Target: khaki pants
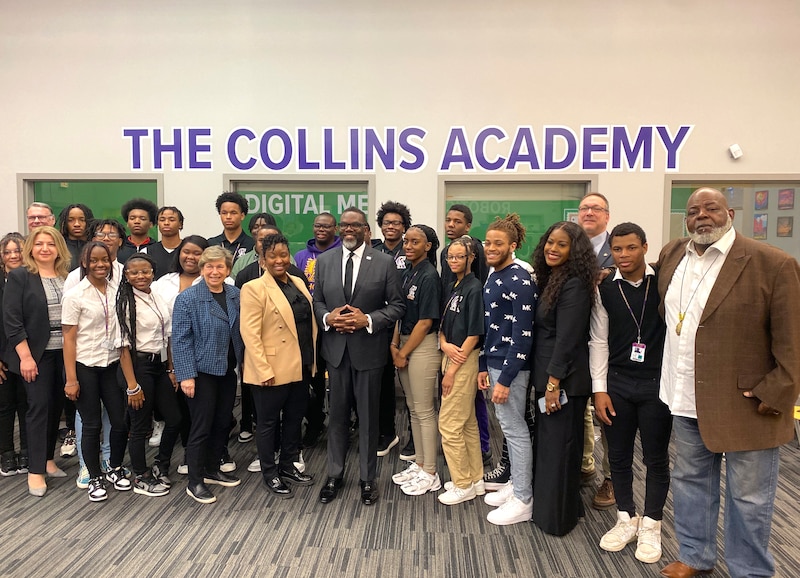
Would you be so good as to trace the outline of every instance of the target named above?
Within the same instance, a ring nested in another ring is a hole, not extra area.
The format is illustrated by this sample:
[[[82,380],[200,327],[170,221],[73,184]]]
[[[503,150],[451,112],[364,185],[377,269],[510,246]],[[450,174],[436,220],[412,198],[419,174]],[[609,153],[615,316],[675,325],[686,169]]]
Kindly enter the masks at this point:
[[[594,448],[595,450],[594,429],[593,420],[589,402],[586,407],[584,418],[584,452],[581,467],[581,471],[585,473],[591,472],[595,469]],[[610,465],[608,455],[608,444],[601,424],[600,428],[601,438],[601,442],[603,450],[602,472],[605,479],[610,479],[611,475]]]
[[[442,437],[442,445],[452,481],[458,487],[464,489],[483,478],[483,467],[478,426],[475,411],[475,399],[477,391],[478,358],[479,352],[474,349],[465,362],[455,374],[453,387],[449,395],[442,398],[439,419],[439,431]],[[442,373],[446,372],[449,362],[447,355],[442,355]]]

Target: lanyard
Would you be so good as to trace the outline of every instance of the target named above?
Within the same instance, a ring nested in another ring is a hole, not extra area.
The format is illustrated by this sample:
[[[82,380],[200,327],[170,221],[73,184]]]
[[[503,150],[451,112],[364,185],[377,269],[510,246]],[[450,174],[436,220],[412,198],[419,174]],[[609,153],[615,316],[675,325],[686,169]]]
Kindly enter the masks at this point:
[[[104,312],[105,334],[106,343],[109,339],[109,310],[108,305],[107,292],[108,284],[106,283],[101,299],[101,294],[99,290],[93,284],[92,286],[95,290]]]
[[[167,343],[165,328],[164,318],[159,309],[157,304],[153,298],[151,293],[150,300],[145,299],[137,294],[134,294],[135,298],[137,298],[141,301],[156,315],[159,320],[160,324],[162,340],[162,346]],[[150,302],[152,300],[152,306]]]
[[[618,280],[618,287],[627,308],[637,328],[637,343],[641,343],[641,326],[644,320],[645,309],[648,295],[649,295],[649,289],[652,276],[648,276],[646,288],[642,308],[641,319],[637,320],[635,314],[634,314],[625,294],[622,288],[622,280]]]

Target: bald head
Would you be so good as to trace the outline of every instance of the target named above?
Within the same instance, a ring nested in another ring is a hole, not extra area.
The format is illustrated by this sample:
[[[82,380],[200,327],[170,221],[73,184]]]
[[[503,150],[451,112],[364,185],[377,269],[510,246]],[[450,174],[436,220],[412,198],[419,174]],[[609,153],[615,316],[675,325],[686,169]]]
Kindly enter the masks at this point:
[[[687,201],[686,214],[686,226],[690,237],[701,254],[706,248],[720,239],[731,228],[734,211],[728,207],[727,198],[719,190],[708,187],[703,187],[694,191]]]

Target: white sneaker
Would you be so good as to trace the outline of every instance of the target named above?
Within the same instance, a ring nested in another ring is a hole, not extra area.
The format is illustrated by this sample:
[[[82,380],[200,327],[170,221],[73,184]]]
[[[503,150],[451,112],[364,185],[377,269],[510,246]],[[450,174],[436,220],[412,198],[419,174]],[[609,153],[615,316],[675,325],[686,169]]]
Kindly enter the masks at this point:
[[[483,479],[480,479],[472,484],[474,490],[477,496],[482,496],[486,494],[486,491]],[[452,481],[448,481],[443,486],[446,491],[448,491],[456,487]]]
[[[165,421],[153,421],[153,432],[148,442],[150,447],[159,447],[160,445],[165,425]]]
[[[188,475],[188,466],[185,462],[177,467],[177,473],[181,475]]]
[[[438,491],[442,486],[438,473],[434,474],[430,474],[421,469],[416,477],[401,486],[401,491],[407,495],[412,496],[421,495],[430,491]]]
[[[74,430],[69,430],[66,435],[61,447],[60,453],[61,457],[71,457],[77,455],[77,449],[76,434]]]
[[[639,527],[637,547],[635,557],[642,562],[651,564],[660,560],[662,554],[661,541],[661,522],[645,516],[641,521]]]
[[[80,468],[78,476],[76,480],[76,484],[79,489],[88,489],[91,478],[87,467],[84,466]]]
[[[611,552],[621,551],[628,544],[636,540],[639,528],[640,516],[636,515],[632,519],[627,512],[619,511],[617,524],[601,538],[599,545],[602,549]]]
[[[487,493],[484,497],[484,502],[488,505],[496,507],[501,506],[513,496],[513,483],[509,481],[501,487],[501,489],[495,492]]]
[[[532,508],[533,500],[530,500],[527,504],[512,495],[505,503],[487,515],[487,521],[496,525],[509,525],[522,522],[526,522],[530,520],[532,516]]]
[[[257,473],[261,472],[260,458],[256,458],[249,464],[247,470],[250,472]]]
[[[392,476],[392,481],[396,484],[401,486],[407,482],[415,478],[417,474],[422,470],[415,462],[412,462],[406,469]]]
[[[231,458],[227,458],[227,461],[223,458],[220,463],[220,471],[226,473],[230,473],[236,471],[236,463]]]
[[[304,473],[306,468],[303,456],[302,451],[300,451],[298,461],[293,462],[293,464],[298,471],[302,473]]]
[[[459,488],[450,482],[448,482],[445,486],[446,491],[438,496],[438,500],[443,504],[448,505],[454,505],[474,499],[476,496],[476,491],[473,483],[465,489]],[[450,489],[446,486],[450,484]]]

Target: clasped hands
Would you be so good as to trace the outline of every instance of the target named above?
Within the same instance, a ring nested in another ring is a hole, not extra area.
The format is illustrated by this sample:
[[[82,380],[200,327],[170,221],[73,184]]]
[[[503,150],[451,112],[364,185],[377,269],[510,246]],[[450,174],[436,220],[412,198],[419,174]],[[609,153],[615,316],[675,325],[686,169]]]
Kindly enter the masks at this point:
[[[366,315],[357,307],[350,305],[345,305],[334,309],[328,314],[327,321],[328,325],[341,334],[348,334],[365,328],[369,325],[369,321]]]

